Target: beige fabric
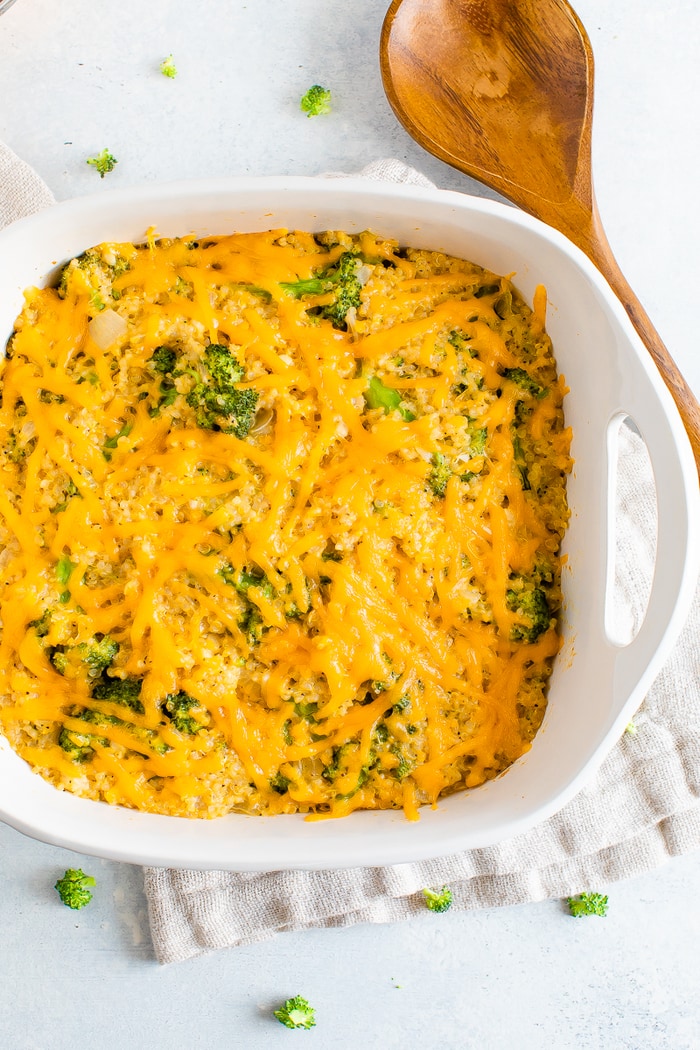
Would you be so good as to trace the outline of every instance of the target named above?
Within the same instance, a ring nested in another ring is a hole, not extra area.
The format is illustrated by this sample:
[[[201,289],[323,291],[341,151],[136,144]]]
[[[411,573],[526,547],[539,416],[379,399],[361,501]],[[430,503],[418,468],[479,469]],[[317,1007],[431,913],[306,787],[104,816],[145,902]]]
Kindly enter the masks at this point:
[[[0,229],[18,219],[47,207],[54,202],[53,194],[32,168],[14,154],[4,143],[0,142]]]
[[[528,833],[488,848],[415,864],[338,871],[243,874],[145,869],[145,883],[155,952],[160,962],[176,961],[217,949],[265,940],[287,930],[399,921],[423,910],[422,887],[450,884],[456,909],[491,907],[565,896],[646,872],[674,856],[700,848],[700,586],[690,618],[668,663],[655,682],[635,720],[636,734],[625,733],[591,783],[563,810]],[[640,623],[653,562],[655,521],[653,485],[644,448],[633,430],[621,429],[618,505],[618,616],[620,630],[632,631]],[[51,203],[51,193],[35,174],[0,143],[0,225]],[[366,177],[429,186],[424,177],[396,160],[376,162],[359,173]]]

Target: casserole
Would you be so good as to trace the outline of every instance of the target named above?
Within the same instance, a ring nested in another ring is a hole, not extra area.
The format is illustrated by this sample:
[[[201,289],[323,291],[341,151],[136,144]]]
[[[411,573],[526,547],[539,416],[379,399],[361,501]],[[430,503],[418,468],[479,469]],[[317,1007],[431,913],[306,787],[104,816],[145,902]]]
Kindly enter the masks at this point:
[[[276,228],[372,230],[413,247],[444,251],[501,273],[515,273],[515,284],[530,302],[537,284],[546,284],[550,305],[548,325],[559,367],[572,391],[566,402],[567,423],[573,428],[574,473],[569,481],[570,527],[565,543],[563,646],[552,676],[548,712],[531,751],[502,777],[475,790],[446,798],[412,824],[395,812],[357,812],[340,821],[306,822],[296,815],[264,820],[236,814],[210,821],[193,821],[121,809],[61,793],[34,776],[4,741],[0,741],[0,816],[21,831],[85,852],[138,863],[238,870],[335,867],[408,861],[486,845],[524,830],[558,809],[591,774],[622,731],[678,633],[690,602],[697,564],[697,498],[695,470],[685,434],[668,392],[604,280],[576,248],[542,224],[503,205],[436,190],[375,186],[359,180],[289,179],[211,181],[123,190],[65,203],[14,225],[0,235],[0,335],[9,335],[27,286],[51,281],[60,265],[89,246],[104,241],[142,241],[151,225],[163,236],[215,234]],[[659,526],[656,576],[644,625],[630,646],[618,646],[606,624],[612,568],[610,516],[614,435],[622,416],[630,414],[647,443],[657,482]]]

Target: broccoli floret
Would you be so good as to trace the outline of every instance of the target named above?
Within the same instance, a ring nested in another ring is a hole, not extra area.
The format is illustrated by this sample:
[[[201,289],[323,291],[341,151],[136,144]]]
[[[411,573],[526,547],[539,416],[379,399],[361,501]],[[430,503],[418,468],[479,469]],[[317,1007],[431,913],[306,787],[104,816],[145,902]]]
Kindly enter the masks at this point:
[[[485,451],[488,434],[487,428],[470,429],[470,452],[472,456],[482,455]]]
[[[94,167],[103,179],[105,174],[112,171],[117,163],[116,159],[106,147],[100,153],[93,157],[87,159],[87,164]]]
[[[358,276],[358,269],[363,263],[356,252],[344,252],[335,263],[312,277],[293,282],[282,282],[281,286],[286,293],[296,298],[311,295],[315,296],[334,292],[334,298],[332,302],[314,310],[314,313],[331,321],[335,328],[347,330],[347,313],[352,308],[357,309],[361,304],[361,295],[362,285]]]
[[[325,114],[330,112],[331,91],[315,83],[308,89],[301,98],[300,103],[300,107],[302,111],[306,112],[308,117]]]
[[[206,347],[204,357],[206,365],[215,383],[224,388],[239,382],[243,379],[244,370],[237,360],[231,353],[227,347],[221,344],[211,344]]]
[[[398,744],[393,744],[390,749],[391,753],[399,760],[398,765],[391,770],[391,775],[398,780],[403,780],[412,772],[413,766],[411,762],[406,758],[401,748]]]
[[[521,614],[527,622],[520,624],[516,624],[511,630],[511,641],[523,641],[530,644],[534,643],[540,635],[549,629],[552,616],[545,592],[541,588],[532,585],[525,581],[521,590],[509,589],[506,594],[508,608]]]
[[[49,655],[50,662],[59,673],[69,678],[77,678],[86,675],[91,678],[98,678],[113,661],[119,649],[118,643],[106,635],[98,639],[96,636],[90,643],[80,643],[76,646],[57,646],[52,649]]]
[[[606,916],[608,908],[608,896],[594,892],[590,893],[582,893],[575,897],[566,898],[571,916],[580,917],[591,915]]]
[[[246,437],[254,420],[259,394],[251,389],[238,390],[235,385],[241,381],[245,371],[225,345],[212,344],[205,349],[204,364],[209,376],[205,380],[197,372],[195,385],[187,396],[187,403],[196,410],[196,424],[202,428],[232,433],[241,440]]]
[[[163,706],[173,725],[179,731],[188,735],[193,735],[204,728],[203,724],[192,717],[189,713],[192,709],[201,707],[200,702],[182,690],[175,694],[167,694]]]
[[[218,571],[227,584],[234,587],[245,601],[243,613],[238,622],[238,626],[247,637],[251,646],[257,644],[260,640],[264,629],[262,617],[257,606],[249,595],[250,588],[258,588],[266,599],[271,600],[275,598],[275,591],[266,576],[258,571],[245,569],[238,572],[229,564],[225,564]]]
[[[259,571],[244,569],[237,573],[227,562],[218,572],[227,584],[234,587],[244,598],[252,586],[260,589],[265,598],[272,600],[275,596],[274,589],[264,573]]]
[[[531,396],[540,399],[544,398],[547,394],[548,390],[539,384],[522,368],[508,368],[503,371],[503,376],[515,383]]]
[[[411,421],[416,418],[412,412],[402,406],[402,395],[394,389],[386,386],[377,376],[372,376],[369,380],[367,389],[363,395],[368,408],[373,409],[383,408],[386,414],[397,409],[404,420]]]
[[[257,607],[253,603],[248,602],[242,616],[238,621],[238,627],[247,638],[249,646],[255,646],[260,642],[263,630],[263,622],[262,617]]]
[[[426,888],[422,890],[426,906],[431,912],[440,913],[446,912],[451,906],[453,901],[453,895],[451,890],[447,886],[443,886],[441,891],[434,891]]]
[[[282,773],[278,771],[269,781],[271,789],[275,792],[281,795],[286,793],[292,781]]]
[[[307,1000],[300,996],[296,996],[286,1000],[282,1007],[274,1011],[275,1018],[288,1028],[293,1029],[298,1028],[309,1029],[315,1026],[315,1010],[310,1005]]]
[[[43,612],[41,617],[29,622],[28,626],[34,628],[37,637],[45,637],[48,633],[50,629],[51,613],[50,609],[46,608]]]
[[[90,674],[96,676],[102,673],[114,660],[119,650],[119,644],[107,635],[98,640],[94,639],[92,643],[81,643],[77,648],[80,652],[83,660],[87,666]]]
[[[79,910],[86,906],[92,899],[93,895],[87,887],[95,886],[96,882],[94,877],[86,875],[81,869],[71,869],[66,870],[63,876],[56,881],[55,888],[63,904],[72,909]]]
[[[306,295],[321,295],[331,290],[333,286],[333,280],[329,277],[320,275],[315,277],[303,279],[293,282],[281,282],[280,287],[288,294],[298,299]]]
[[[159,736],[157,732],[151,729],[133,724],[115,716],[91,709],[83,709],[73,716],[96,726],[117,726],[122,727],[129,731],[140,744],[145,744],[147,748],[159,754],[163,754],[171,749]],[[105,747],[109,746],[109,739],[89,735],[85,738],[88,743],[92,740],[97,740]],[[133,750],[140,750],[137,746]]]
[[[165,76],[171,79],[175,78],[177,74],[177,69],[175,65],[172,53],[161,62],[159,68],[160,72]]]
[[[58,738],[58,743],[61,748],[71,760],[77,763],[82,764],[87,762],[92,758],[94,751],[90,744],[91,739],[90,735],[81,734],[70,731],[63,727],[60,732]]]
[[[440,498],[444,497],[448,481],[452,474],[452,472],[446,457],[440,452],[433,454],[432,461],[433,466],[427,477],[428,483],[434,495]]]
[[[332,752],[332,760],[322,771],[321,777],[332,784],[345,770],[344,758],[350,746],[346,744],[333,747]]]
[[[141,679],[112,677],[104,674],[93,687],[91,695],[95,700],[106,701],[122,705],[139,714],[143,714],[145,709],[140,698],[142,683]]]
[[[330,320],[336,328],[345,329],[347,312],[352,308],[358,309],[361,304],[361,294],[362,286],[358,277],[358,271],[361,261],[355,253],[346,252],[339,259],[334,273],[333,280],[335,288],[335,298],[333,302],[321,308],[321,314]]]
[[[159,386],[160,397],[156,404],[149,409],[149,415],[153,417],[157,416],[162,408],[173,404],[179,394],[173,380],[177,358],[177,351],[166,345],[161,345],[155,350],[148,363],[152,369],[163,376]]]
[[[90,286],[90,301],[93,309],[101,310],[105,308],[105,299],[109,296],[118,300],[121,293],[112,287],[112,282],[130,268],[129,260],[120,255],[109,254],[114,261],[107,262],[99,249],[90,249],[69,261],[63,269],[57,291],[60,298],[64,299],[68,293],[71,278],[80,270],[86,280],[79,283],[78,289],[80,294],[86,294],[85,281]]]
[[[173,348],[166,345],[159,345],[150,358],[148,363],[154,370],[164,375],[172,373],[175,367],[177,359],[177,353]]]

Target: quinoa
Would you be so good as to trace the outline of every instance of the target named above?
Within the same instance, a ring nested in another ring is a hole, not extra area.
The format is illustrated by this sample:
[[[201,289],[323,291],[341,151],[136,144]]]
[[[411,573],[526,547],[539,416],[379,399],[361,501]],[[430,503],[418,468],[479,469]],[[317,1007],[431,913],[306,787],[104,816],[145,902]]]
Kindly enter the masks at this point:
[[[566,477],[572,466],[562,406],[565,390],[544,325],[544,292],[531,310],[508,279],[446,254],[405,247],[375,234],[273,232],[100,245],[67,263],[57,288],[29,289],[2,367],[0,534],[0,731],[33,769],[61,790],[151,812],[213,818],[229,812],[345,815],[354,809],[403,808],[409,818],[446,793],[477,786],[502,772],[528,749],[545,713],[548,680],[560,641],[560,546],[567,524]]]

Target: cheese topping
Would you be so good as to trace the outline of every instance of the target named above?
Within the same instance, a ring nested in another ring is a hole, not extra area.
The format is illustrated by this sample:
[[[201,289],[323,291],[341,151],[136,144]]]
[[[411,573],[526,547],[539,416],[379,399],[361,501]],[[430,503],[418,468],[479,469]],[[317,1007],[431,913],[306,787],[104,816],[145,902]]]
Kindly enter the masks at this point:
[[[558,646],[560,544],[568,519],[564,482],[571,465],[562,409],[564,390],[544,327],[544,289],[531,312],[506,279],[439,253],[405,249],[374,235],[275,231],[191,240],[148,240],[147,245],[103,244],[68,264],[58,289],[29,289],[2,368],[0,524],[0,728],[31,767],[62,789],[149,811],[207,817],[231,811],[342,816],[357,808],[401,808],[414,820],[419,806],[497,775],[527,750],[544,714],[547,681]]]

